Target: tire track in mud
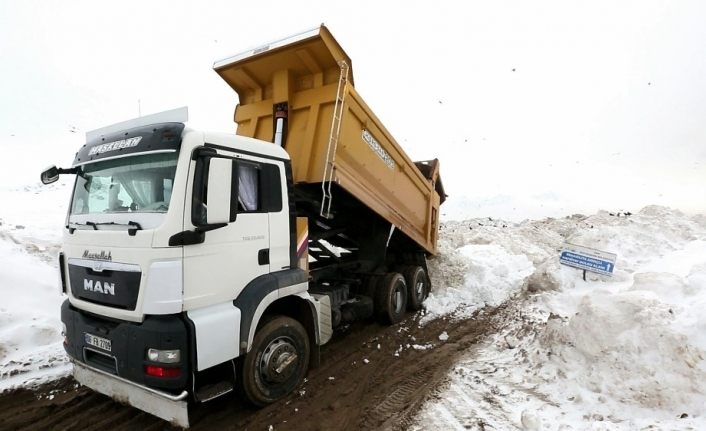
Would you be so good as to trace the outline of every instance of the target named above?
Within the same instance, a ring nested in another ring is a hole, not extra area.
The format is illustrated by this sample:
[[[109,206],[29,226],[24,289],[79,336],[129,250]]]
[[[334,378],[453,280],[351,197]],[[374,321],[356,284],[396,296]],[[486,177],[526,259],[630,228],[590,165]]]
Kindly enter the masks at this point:
[[[413,402],[417,394],[424,393],[430,382],[434,381],[433,376],[435,373],[430,369],[425,369],[415,376],[410,377],[407,381],[400,382],[398,387],[390,394],[384,397],[380,403],[364,416],[362,422],[366,428],[377,428],[380,422],[385,423],[407,409],[410,403]]]
[[[482,310],[468,320],[456,321],[437,319],[420,328],[417,323],[421,315],[411,316],[401,323],[393,326],[359,323],[337,331],[332,341],[321,349],[321,366],[310,371],[304,384],[285,399],[259,410],[245,405],[236,395],[229,395],[208,403],[191,407],[190,416],[193,430],[228,429],[267,430],[271,424],[275,430],[350,430],[369,429],[404,430],[411,425],[420,407],[445,379],[456,360],[486,336],[494,333],[513,317],[514,304],[520,300],[512,300],[492,310]],[[82,387],[75,388],[74,380],[66,378],[33,391],[22,389],[0,395],[0,430],[28,430],[39,429],[92,431],[108,429],[123,430],[145,429],[150,430],[175,429],[167,423],[131,407],[122,405]],[[416,350],[414,344],[424,345],[433,344],[432,348]],[[438,338],[445,330],[449,339],[442,343]]]
[[[421,354],[416,362],[417,374],[412,369],[400,375],[396,382],[388,382],[388,385],[398,385],[396,389],[380,396],[371,403],[372,407],[365,412],[359,424],[361,429],[404,430],[412,425],[421,406],[429,397],[446,379],[448,373],[460,355],[465,355],[483,338],[496,332],[506,318],[508,305],[507,303],[492,310],[480,313],[469,320],[446,323],[446,328],[439,328],[439,333],[444,329],[449,336],[449,341]],[[438,321],[429,324],[430,328],[437,327],[442,323]]]

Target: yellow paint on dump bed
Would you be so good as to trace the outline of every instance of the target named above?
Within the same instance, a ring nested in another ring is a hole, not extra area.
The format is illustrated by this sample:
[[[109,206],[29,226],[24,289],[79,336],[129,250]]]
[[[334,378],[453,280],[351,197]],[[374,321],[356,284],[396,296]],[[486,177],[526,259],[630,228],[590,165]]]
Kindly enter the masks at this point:
[[[235,111],[235,121],[238,125],[237,134],[273,142],[276,105],[286,103],[288,114],[285,148],[291,157],[295,184],[316,184],[324,182],[327,168],[333,166],[332,180],[378,214],[400,229],[428,253],[435,254],[437,245],[438,210],[445,197],[439,174],[438,160],[414,163],[406,154],[354,88],[351,60],[325,26],[264,46],[216,63],[213,68],[238,93],[240,102]],[[336,137],[334,115],[337,98],[343,100],[340,118],[340,132]],[[332,209],[337,205],[333,196]]]

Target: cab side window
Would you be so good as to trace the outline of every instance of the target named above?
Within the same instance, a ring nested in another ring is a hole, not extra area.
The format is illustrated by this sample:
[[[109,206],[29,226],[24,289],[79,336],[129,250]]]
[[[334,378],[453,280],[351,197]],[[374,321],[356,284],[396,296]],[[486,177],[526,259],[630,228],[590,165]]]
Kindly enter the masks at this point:
[[[279,168],[277,165],[266,163],[261,163],[239,160],[237,165],[238,173],[238,213],[261,212],[278,212],[282,210],[281,178]]]
[[[243,162],[238,163],[238,182],[239,186],[238,195],[238,212],[255,212],[260,210],[260,182],[261,168],[258,164]]]

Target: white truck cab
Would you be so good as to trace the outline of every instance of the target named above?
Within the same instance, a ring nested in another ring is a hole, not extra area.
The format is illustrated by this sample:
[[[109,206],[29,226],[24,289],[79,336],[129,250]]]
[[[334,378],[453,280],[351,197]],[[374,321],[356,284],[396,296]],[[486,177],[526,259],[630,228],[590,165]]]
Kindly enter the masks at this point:
[[[288,154],[279,146],[231,134],[202,132],[185,127],[186,113],[184,109],[126,122],[89,134],[87,143],[78,151],[71,169],[49,169],[41,176],[45,183],[66,172],[77,175],[67,218],[60,261],[63,288],[68,297],[62,307],[66,349],[75,364],[77,380],[111,396],[127,396],[131,404],[186,427],[186,399],[190,393],[201,402],[232,390],[240,372],[234,361],[245,356],[257,341],[267,355],[258,359],[246,393],[254,404],[265,404],[289,392],[305,375],[311,354],[332,335],[328,297],[309,295],[307,272],[297,265],[301,257],[296,254],[296,219],[291,204],[291,168]],[[256,329],[264,324],[263,313],[276,307],[285,324],[266,340],[255,340]]]

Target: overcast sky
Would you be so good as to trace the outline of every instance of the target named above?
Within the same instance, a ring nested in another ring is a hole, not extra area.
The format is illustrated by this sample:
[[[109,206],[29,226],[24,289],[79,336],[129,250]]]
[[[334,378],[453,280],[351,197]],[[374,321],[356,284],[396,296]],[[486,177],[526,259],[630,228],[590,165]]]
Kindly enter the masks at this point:
[[[233,111],[238,97],[211,69],[213,62],[237,52],[325,23],[352,59],[356,88],[413,159],[440,158],[443,180],[450,198],[442,211],[447,217],[488,216],[516,219],[606,210],[637,210],[647,204],[661,204],[691,212],[706,212],[706,2],[698,1],[510,1],[474,2],[446,1],[273,2],[85,1],[0,1],[0,175],[5,185],[36,181],[40,169],[52,163],[67,165],[85,138],[85,131],[138,116],[138,101],[143,115],[188,104],[192,126],[234,132]]]

